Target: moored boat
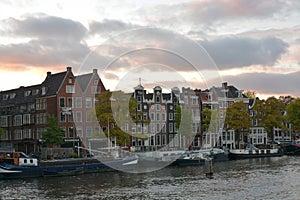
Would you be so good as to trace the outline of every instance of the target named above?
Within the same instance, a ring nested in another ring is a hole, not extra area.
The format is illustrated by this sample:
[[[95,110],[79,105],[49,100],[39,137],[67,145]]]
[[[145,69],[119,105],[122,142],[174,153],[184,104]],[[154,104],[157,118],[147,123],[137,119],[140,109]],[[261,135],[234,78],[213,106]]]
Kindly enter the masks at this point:
[[[128,157],[117,159],[113,159],[104,161],[100,161],[95,158],[73,158],[54,160],[40,161],[35,158],[31,158],[20,152],[0,152],[0,156],[1,160],[0,165],[0,179],[21,178],[35,177],[58,176],[74,175],[81,174],[98,172],[109,171],[116,169],[123,169],[120,167],[125,167],[129,165],[134,165],[137,161],[137,157]]]
[[[288,155],[300,155],[300,140],[295,141],[294,143],[288,144],[283,144],[283,149],[285,154]]]
[[[260,149],[252,145],[248,145],[245,149],[233,149],[229,150],[229,159],[243,159],[254,158],[267,157],[271,157],[282,156],[282,152],[277,148],[264,149]]]
[[[212,162],[228,161],[228,154],[223,150],[219,148],[210,148],[208,149],[203,149],[192,151],[187,151],[172,164],[175,165],[201,165],[205,163],[205,161],[209,159],[209,160],[212,159]]]

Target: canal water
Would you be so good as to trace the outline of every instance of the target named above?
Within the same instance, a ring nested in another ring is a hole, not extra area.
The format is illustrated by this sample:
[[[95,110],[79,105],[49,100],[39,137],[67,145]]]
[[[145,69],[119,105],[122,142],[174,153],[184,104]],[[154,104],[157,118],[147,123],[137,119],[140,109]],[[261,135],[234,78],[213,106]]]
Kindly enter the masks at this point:
[[[131,174],[123,172],[111,172],[73,176],[44,178],[38,178],[18,180],[0,180],[0,199],[105,199],[109,200],[122,199],[194,199],[283,199],[300,200],[300,157],[292,157],[285,156],[281,157],[239,160],[217,163],[213,165],[214,173],[212,178],[206,177],[204,167],[200,166],[176,167],[167,167],[160,170],[149,173],[135,174]]]

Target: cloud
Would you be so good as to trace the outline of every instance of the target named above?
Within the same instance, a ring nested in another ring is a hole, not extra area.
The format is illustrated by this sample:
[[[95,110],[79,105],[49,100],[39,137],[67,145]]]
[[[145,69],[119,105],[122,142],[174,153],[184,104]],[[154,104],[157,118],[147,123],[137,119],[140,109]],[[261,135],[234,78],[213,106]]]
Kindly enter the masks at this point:
[[[269,66],[275,64],[287,50],[288,44],[280,39],[273,37],[268,37],[261,39],[244,38],[232,37],[228,37],[209,41],[201,41],[200,43],[207,51],[217,65],[221,69],[247,66],[256,65],[267,65]]]
[[[110,36],[110,34],[118,33],[133,29],[140,28],[141,26],[135,24],[129,23],[124,22],[119,20],[105,19],[101,21],[93,21],[90,23],[89,24],[89,34],[92,35],[98,34],[106,36]]]
[[[44,38],[48,38],[59,40],[57,39],[66,40],[71,40],[80,42],[87,32],[87,29],[80,23],[72,20],[48,15],[39,13],[32,15],[27,15],[24,19],[18,20],[20,19],[11,18],[3,20],[0,22],[2,26],[5,26],[1,32],[6,35],[11,36],[16,36],[34,38],[39,39]]]
[[[223,76],[223,80],[240,88],[247,90],[256,91],[257,93],[270,94],[288,94],[294,96],[300,96],[300,71],[288,74],[265,73],[251,73],[243,74],[236,76]]]

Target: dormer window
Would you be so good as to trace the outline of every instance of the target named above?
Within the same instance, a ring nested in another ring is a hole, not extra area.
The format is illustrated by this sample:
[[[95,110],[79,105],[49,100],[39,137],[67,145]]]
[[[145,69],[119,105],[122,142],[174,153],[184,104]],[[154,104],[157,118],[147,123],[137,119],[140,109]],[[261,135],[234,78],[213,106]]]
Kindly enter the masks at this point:
[[[71,76],[68,80],[68,83],[71,84],[73,83],[73,78]]]
[[[29,96],[31,93],[30,89],[29,91],[25,91],[24,94],[25,97]]]
[[[42,95],[45,95],[46,93],[46,87],[42,87]]]
[[[10,100],[11,99],[15,98],[16,94],[17,93],[11,93],[9,96]]]

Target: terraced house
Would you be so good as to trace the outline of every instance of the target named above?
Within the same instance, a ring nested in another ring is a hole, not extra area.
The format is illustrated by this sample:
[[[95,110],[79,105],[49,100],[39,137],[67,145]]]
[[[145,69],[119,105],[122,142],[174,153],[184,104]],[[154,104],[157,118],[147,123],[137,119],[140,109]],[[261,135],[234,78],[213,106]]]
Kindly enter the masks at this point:
[[[4,130],[1,139],[1,148],[8,148],[27,153],[39,150],[41,132],[45,131],[48,115],[52,115],[56,117],[61,127],[64,127],[65,134],[65,138],[76,138],[79,136],[91,136],[94,131],[100,130],[99,124],[88,124],[82,123],[87,121],[87,113],[89,109],[93,109],[96,102],[97,95],[106,89],[105,88],[96,70],[91,73],[78,76],[74,76],[71,67],[67,67],[66,71],[54,74],[47,72],[47,76],[41,84],[14,89],[0,92],[0,127]]]

